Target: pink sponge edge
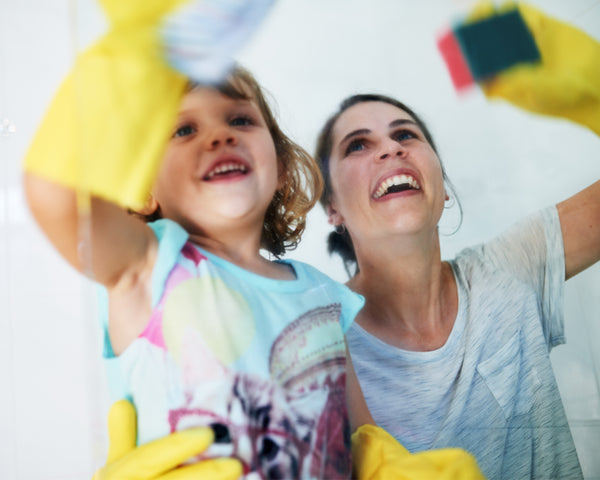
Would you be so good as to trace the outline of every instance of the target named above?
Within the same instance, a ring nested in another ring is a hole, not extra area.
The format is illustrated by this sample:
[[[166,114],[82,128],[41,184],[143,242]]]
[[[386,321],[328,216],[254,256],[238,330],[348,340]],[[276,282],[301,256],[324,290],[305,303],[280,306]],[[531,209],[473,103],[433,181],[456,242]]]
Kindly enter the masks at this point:
[[[461,48],[452,30],[448,29],[437,38],[437,46],[445,62],[454,86],[457,91],[461,91],[475,84],[466,60],[463,55]]]

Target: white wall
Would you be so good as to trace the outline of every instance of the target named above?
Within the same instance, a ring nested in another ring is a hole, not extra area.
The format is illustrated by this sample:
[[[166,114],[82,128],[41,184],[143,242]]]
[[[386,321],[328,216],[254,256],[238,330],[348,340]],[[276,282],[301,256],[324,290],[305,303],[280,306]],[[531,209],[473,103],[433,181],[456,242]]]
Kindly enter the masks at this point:
[[[311,151],[319,127],[344,96],[361,91],[374,91],[394,95],[415,108],[430,125],[450,177],[457,187],[464,209],[464,224],[457,234],[443,238],[443,256],[450,256],[460,248],[489,238],[526,213],[562,200],[600,177],[600,140],[589,131],[567,122],[530,115],[502,103],[488,103],[477,90],[461,98],[455,94],[434,43],[437,32],[472,3],[468,0],[280,0],[253,42],[240,57],[275,97],[285,131]],[[0,0],[0,126],[6,117],[16,125],[16,133],[0,137],[0,479],[52,479],[71,480],[87,478],[102,461],[105,450],[105,415],[108,403],[100,355],[100,335],[96,320],[93,289],[59,258],[33,224],[23,202],[20,184],[20,163],[36,127],[62,76],[68,71],[75,53],[103,32],[104,20],[92,0]],[[586,477],[600,479],[600,317],[600,264],[567,282],[566,316],[568,344],[554,350],[552,357]],[[329,226],[319,206],[312,212],[302,245],[291,256],[313,263],[343,282],[346,278],[339,262],[327,256],[324,245]],[[596,0],[533,0],[546,11],[575,24],[600,40],[600,2]],[[451,230],[452,219],[443,222],[442,230]]]

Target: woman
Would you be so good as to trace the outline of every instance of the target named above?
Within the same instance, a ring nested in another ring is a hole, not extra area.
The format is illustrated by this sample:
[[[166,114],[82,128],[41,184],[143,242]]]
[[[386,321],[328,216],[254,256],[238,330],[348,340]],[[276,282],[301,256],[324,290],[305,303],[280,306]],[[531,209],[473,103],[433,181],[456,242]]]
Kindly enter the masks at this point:
[[[347,286],[366,297],[366,305],[347,334],[351,356],[368,406],[376,422],[412,452],[441,447],[461,447],[473,453],[487,478],[581,478],[581,471],[548,355],[550,348],[564,342],[561,301],[564,281],[600,260],[600,181],[567,200],[531,216],[492,241],[463,251],[450,261],[441,260],[438,224],[451,189],[428,128],[411,109],[396,100],[380,95],[356,95],[345,100],[321,131],[316,152],[326,183],[322,202],[336,231],[329,249],[341,253],[347,265],[356,262],[356,271]]]

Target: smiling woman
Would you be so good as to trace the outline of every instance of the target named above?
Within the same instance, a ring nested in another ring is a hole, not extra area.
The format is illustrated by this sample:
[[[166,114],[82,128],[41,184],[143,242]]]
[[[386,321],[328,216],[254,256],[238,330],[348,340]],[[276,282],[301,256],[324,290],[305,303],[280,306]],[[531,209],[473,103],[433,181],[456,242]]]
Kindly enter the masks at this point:
[[[427,127],[411,109],[388,96],[367,94],[348,97],[321,130],[316,153],[327,185],[321,198],[331,223],[337,227],[332,236],[344,235],[344,243],[334,240],[329,247],[357,266],[348,286],[365,297],[365,304],[346,336],[362,391],[374,420],[412,452],[445,447],[461,447],[474,454],[487,478],[582,478],[582,471],[547,352],[565,341],[562,307],[564,281],[600,261],[600,180],[566,200],[535,213],[492,240],[460,252],[455,258],[442,262],[438,226],[448,195],[445,184],[447,179]],[[534,105],[551,105],[558,91],[541,89],[526,95],[523,89],[507,90],[515,104],[525,97]],[[585,115],[579,119],[583,125],[595,130],[598,118]],[[577,108],[577,98],[566,106],[567,112]]]

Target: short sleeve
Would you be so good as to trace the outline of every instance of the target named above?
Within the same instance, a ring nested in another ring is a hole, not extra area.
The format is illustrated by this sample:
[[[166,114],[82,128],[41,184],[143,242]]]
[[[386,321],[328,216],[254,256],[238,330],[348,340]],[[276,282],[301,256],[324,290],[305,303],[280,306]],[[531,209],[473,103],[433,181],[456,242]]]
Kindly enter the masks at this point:
[[[158,239],[159,245],[157,259],[153,272],[152,281],[152,308],[156,307],[162,296],[165,283],[169,274],[175,265],[178,255],[185,244],[189,236],[185,229],[175,222],[168,219],[161,219],[149,224]]]
[[[354,292],[343,284],[334,280],[319,270],[303,262],[292,260],[287,260],[303,280],[303,288],[307,291],[311,291],[316,289],[322,292],[331,304],[339,304],[341,309],[339,321],[344,336],[352,324],[356,316],[364,305],[364,297]]]
[[[483,245],[480,252],[485,262],[491,264],[493,268],[502,270],[531,286],[538,297],[542,325],[547,344],[551,347],[564,343],[564,329],[563,312],[565,271],[564,250],[559,218],[556,206],[551,206],[517,223],[488,243]]]
[[[343,289],[341,293],[342,299],[341,303],[342,307],[342,313],[340,322],[344,336],[352,324],[356,316],[364,305],[365,301],[364,297],[352,291],[348,288],[340,284],[339,287]]]

